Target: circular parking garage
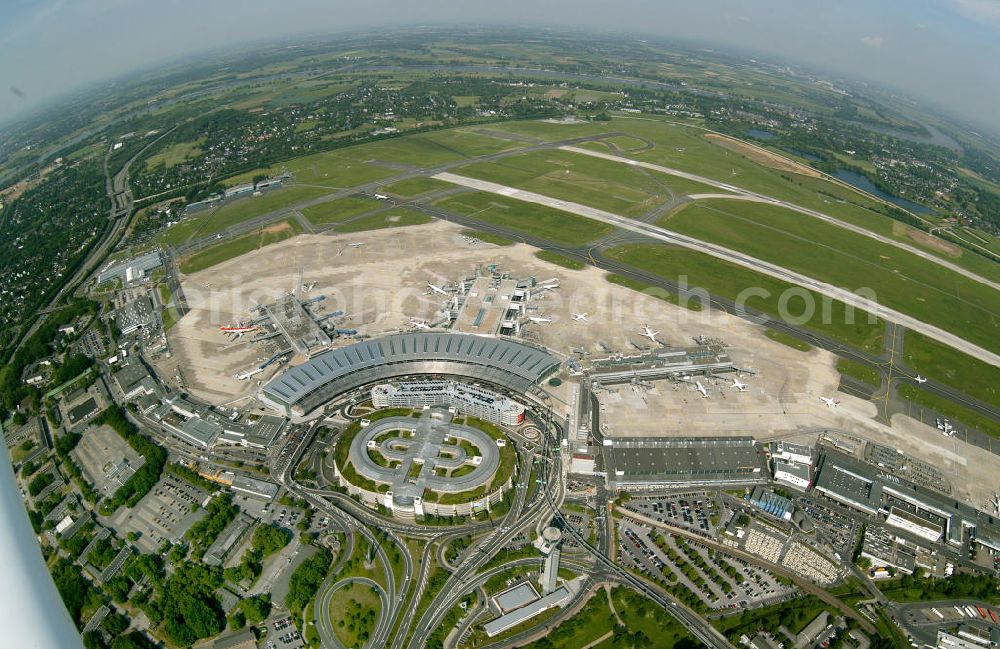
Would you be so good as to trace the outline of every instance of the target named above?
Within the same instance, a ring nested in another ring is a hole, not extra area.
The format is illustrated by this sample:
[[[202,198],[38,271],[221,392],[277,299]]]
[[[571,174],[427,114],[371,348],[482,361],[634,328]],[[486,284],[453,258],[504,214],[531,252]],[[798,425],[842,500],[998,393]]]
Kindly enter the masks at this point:
[[[499,427],[444,406],[427,406],[420,410],[394,409],[377,411],[364,420],[355,422],[338,443],[335,459],[337,478],[341,486],[364,501],[383,506],[397,516],[466,516],[490,510],[512,486],[516,467],[516,453]]]

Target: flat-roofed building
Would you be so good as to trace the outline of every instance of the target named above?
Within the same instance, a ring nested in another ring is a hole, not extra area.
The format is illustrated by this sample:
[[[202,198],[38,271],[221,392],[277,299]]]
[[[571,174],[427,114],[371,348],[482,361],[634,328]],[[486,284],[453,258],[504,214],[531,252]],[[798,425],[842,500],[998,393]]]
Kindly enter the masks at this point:
[[[770,451],[772,458],[780,459],[785,461],[799,464],[812,465],[813,448],[809,446],[782,441],[771,442]]]
[[[442,405],[452,407],[463,414],[471,415],[493,423],[513,427],[522,423],[524,419],[525,407],[519,403],[496,392],[478,385],[448,380],[428,380],[424,381],[407,381],[381,384],[373,387],[371,395],[373,404],[378,408],[391,407],[415,407]]]
[[[136,331],[140,328],[147,327],[152,323],[153,317],[153,310],[152,303],[149,297],[144,295],[128,303],[116,312],[116,323],[121,334],[126,336]]]
[[[768,478],[763,455],[751,437],[714,437],[710,438],[604,438],[603,455],[609,488],[618,489],[634,489],[688,486],[762,483]]]
[[[811,479],[811,472],[809,464],[802,464],[788,461],[778,458],[773,458],[774,471],[773,475],[776,482],[788,486],[804,491],[809,487]]]
[[[485,624],[484,628],[488,636],[492,637],[534,617],[547,610],[556,606],[560,606],[570,599],[571,595],[567,587],[561,587],[551,593],[529,604],[501,616]]]
[[[886,520],[887,525],[899,528],[933,542],[941,540],[943,533],[942,525],[924,517],[897,507],[890,507],[889,514]]]

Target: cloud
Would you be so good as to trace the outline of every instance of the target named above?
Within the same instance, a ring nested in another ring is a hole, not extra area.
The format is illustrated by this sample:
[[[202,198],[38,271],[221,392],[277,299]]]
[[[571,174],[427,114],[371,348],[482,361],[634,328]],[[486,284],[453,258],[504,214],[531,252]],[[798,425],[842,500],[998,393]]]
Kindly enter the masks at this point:
[[[943,0],[945,4],[949,6],[959,14],[967,19],[993,27],[1000,28],[1000,0]]]
[[[866,46],[872,48],[881,48],[883,44],[884,40],[882,36],[865,36],[861,38],[861,42]]]

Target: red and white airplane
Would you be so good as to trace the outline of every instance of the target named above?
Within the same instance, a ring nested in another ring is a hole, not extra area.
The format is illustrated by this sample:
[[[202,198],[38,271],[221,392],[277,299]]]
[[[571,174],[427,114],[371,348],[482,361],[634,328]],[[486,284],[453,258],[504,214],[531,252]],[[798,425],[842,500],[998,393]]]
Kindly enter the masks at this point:
[[[242,334],[258,329],[251,321],[240,321],[233,324],[220,326],[220,331],[227,333],[233,333]]]

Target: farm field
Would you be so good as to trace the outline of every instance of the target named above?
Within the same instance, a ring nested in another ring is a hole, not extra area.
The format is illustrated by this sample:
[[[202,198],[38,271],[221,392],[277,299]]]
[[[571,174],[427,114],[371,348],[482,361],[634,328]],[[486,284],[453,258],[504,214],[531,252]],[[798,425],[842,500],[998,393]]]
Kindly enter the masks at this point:
[[[184,162],[188,159],[201,153],[201,140],[197,141],[183,142],[174,144],[167,147],[150,157],[145,162],[145,167],[147,170],[156,168],[157,166],[162,165],[166,168],[170,168]]]
[[[843,304],[775,279],[694,251],[657,244],[627,244],[604,251],[606,257],[658,275],[672,282],[686,276],[690,288],[700,287],[715,295],[737,301],[742,295],[745,307],[777,317],[782,293],[794,288],[796,296],[809,296],[816,307],[808,317],[801,298],[797,297],[788,300],[787,308],[789,317],[803,316],[796,319],[804,326],[841,342],[875,353],[883,349],[884,323],[859,310],[852,310]],[[759,290],[750,294],[743,293],[749,286]],[[828,311],[829,317],[824,317],[824,311]]]
[[[862,289],[873,291],[879,303],[906,313],[959,335],[988,349],[1000,350],[1000,293],[989,287],[932,264],[912,254],[830,224],[775,206],[756,203],[713,200],[693,204],[657,222],[662,227],[734,249],[826,282],[855,291]]]
[[[543,206],[531,204],[505,197],[482,192],[466,192],[459,195],[443,199],[433,203],[438,207],[467,215],[479,220],[541,237],[566,245],[580,245],[611,233],[613,230],[612,226]]]

